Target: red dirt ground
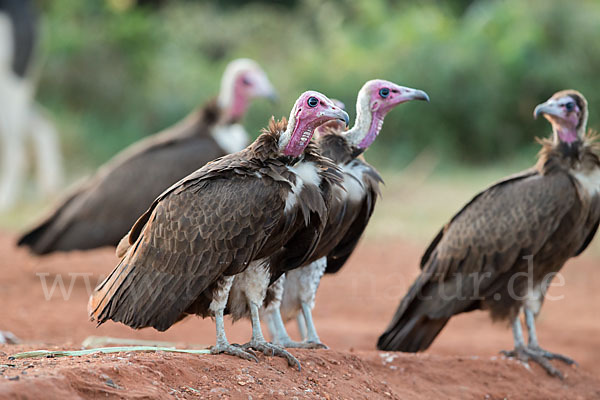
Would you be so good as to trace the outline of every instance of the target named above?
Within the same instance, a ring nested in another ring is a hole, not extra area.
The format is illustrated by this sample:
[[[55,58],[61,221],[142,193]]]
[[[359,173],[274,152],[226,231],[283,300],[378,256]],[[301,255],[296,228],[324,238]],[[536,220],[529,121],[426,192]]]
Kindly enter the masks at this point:
[[[315,321],[321,338],[332,350],[292,350],[304,367],[301,372],[289,368],[284,360],[261,356],[258,364],[224,356],[159,353],[125,353],[68,358],[9,360],[8,356],[20,351],[38,349],[78,349],[85,338],[92,335],[177,342],[183,346],[192,344],[209,345],[214,342],[214,324],[209,320],[190,318],[163,333],[149,329],[134,331],[123,325],[107,323],[98,328],[86,316],[88,291],[115,266],[116,259],[111,249],[55,255],[39,259],[13,247],[14,237],[0,233],[0,329],[9,330],[23,340],[24,345],[0,345],[0,398],[323,398],[327,399],[358,398],[429,398],[518,399],[600,398],[600,316],[597,308],[600,301],[598,261],[588,254],[571,261],[564,270],[565,286],[552,288],[549,294],[561,300],[547,300],[538,322],[539,341],[547,349],[573,357],[580,363],[578,368],[556,364],[567,377],[562,381],[548,376],[536,364],[527,369],[519,363],[499,356],[498,350],[512,348],[512,336],[507,326],[491,323],[486,314],[478,312],[454,317],[427,353],[416,355],[378,352],[374,348],[377,337],[386,326],[402,295],[417,273],[417,265],[422,246],[392,239],[378,243],[365,240],[345,268],[336,276],[326,277],[321,284],[315,310]],[[231,342],[244,343],[250,336],[250,323],[242,321],[225,327]],[[51,290],[57,276],[64,281],[65,297],[59,286]]]

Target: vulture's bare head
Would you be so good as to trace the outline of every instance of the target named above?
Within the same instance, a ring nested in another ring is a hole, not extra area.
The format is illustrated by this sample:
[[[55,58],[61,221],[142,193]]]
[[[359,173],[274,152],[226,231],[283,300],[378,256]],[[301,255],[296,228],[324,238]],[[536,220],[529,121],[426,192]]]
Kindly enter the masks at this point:
[[[300,156],[310,141],[316,128],[330,121],[338,121],[342,122],[347,126],[349,122],[349,115],[324,95],[315,91],[306,91],[297,99],[291,112],[286,131],[281,134],[279,142],[280,150],[285,155],[296,157]]]
[[[551,124],[553,128],[555,141],[559,141],[570,144],[584,137],[587,125],[588,111],[587,101],[581,93],[575,90],[564,90],[556,93],[547,101],[535,107],[534,114],[535,119],[542,114]]]
[[[378,134],[385,115],[395,107],[400,104],[414,100],[418,100],[429,101],[429,97],[425,91],[401,86],[389,81],[379,79],[375,79],[365,83],[359,92],[357,100],[357,117],[355,127],[355,132],[350,136],[358,140],[357,146],[361,148],[366,148],[374,141]]]
[[[223,75],[221,83],[221,87],[218,100],[220,107],[228,112],[230,116],[236,119],[242,118],[246,111],[249,105],[249,101],[254,98],[261,97],[267,98],[274,101],[278,98],[275,90],[264,71],[255,61],[244,58],[233,60],[228,64]]]

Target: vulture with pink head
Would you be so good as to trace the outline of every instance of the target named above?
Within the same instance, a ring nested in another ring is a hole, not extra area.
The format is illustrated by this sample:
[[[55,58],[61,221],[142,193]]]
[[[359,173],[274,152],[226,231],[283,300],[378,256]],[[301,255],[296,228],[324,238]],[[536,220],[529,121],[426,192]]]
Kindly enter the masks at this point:
[[[329,208],[326,228],[319,240],[315,251],[306,264],[287,273],[274,283],[270,289],[274,294],[269,297],[278,300],[266,305],[264,312],[268,315],[269,328],[273,341],[286,347],[325,348],[321,342],[313,322],[312,315],[317,288],[324,273],[335,273],[343,266],[355,248],[370,219],[379,191],[379,184],[382,180],[377,171],[360,156],[374,142],[380,131],[386,114],[400,104],[413,100],[422,100],[429,101],[428,95],[423,91],[400,86],[386,80],[372,80],[365,83],[359,92],[356,105],[357,114],[354,126],[346,132],[343,126],[330,122],[326,128],[319,128],[316,142],[321,155],[330,158],[343,172],[343,184],[334,188],[334,197]],[[292,341],[286,331],[283,321],[298,317],[299,327],[305,340],[301,342]]]
[[[265,340],[260,327],[259,312],[272,278],[303,264],[313,252],[324,227],[334,187],[342,182],[341,173],[331,161],[319,154],[311,140],[314,130],[320,125],[332,120],[348,121],[348,115],[320,93],[310,91],[302,94],[294,105],[288,121],[274,122],[246,149],[210,162],[163,192],[131,228],[127,238],[129,245],[122,260],[105,281],[98,286],[90,299],[88,307],[91,317],[101,324],[109,320],[123,323],[135,329],[150,327],[163,331],[190,314],[215,317],[217,337],[212,353],[225,353],[248,359],[256,359],[251,349],[285,357],[291,365],[299,365],[292,355]],[[252,340],[244,346],[229,345],[222,320],[228,312],[234,320],[250,316],[252,323]]]
[[[421,273],[401,302],[387,330],[380,336],[377,346],[380,350],[414,352],[427,349],[453,315],[474,310],[488,310],[494,320],[508,320],[512,327],[515,349],[503,353],[525,362],[530,360],[539,364],[552,376],[564,376],[550,361],[554,359],[573,365],[571,358],[542,349],[538,343],[535,321],[553,278],[569,259],[582,253],[594,237],[600,220],[600,148],[595,136],[586,131],[588,114],[587,101],[581,93],[573,90],[556,92],[547,102],[535,107],[534,116],[542,115],[552,124],[553,139],[540,140],[542,147],[534,167],[506,178],[479,193],[444,226],[427,249],[421,260]],[[524,339],[520,317],[523,312],[528,334],[528,344]]]
[[[222,79],[220,92],[217,99],[211,101],[171,128],[142,140],[130,146],[97,170],[96,174],[77,187],[40,223],[21,237],[17,245],[29,247],[35,254],[45,254],[57,251],[82,250],[106,246],[116,246],[136,220],[149,206],[156,197],[171,185],[210,161],[227,154],[242,150],[248,143],[248,135],[239,122],[243,117],[253,97],[275,97],[275,92],[265,73],[256,62],[248,59],[237,59],[228,64]]]

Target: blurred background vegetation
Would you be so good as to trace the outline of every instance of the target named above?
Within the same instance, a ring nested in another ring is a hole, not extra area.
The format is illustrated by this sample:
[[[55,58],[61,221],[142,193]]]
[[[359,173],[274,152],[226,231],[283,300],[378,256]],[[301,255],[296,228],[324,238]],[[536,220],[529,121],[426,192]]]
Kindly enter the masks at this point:
[[[398,108],[385,119],[384,131],[367,157],[380,168],[401,168],[425,150],[443,165],[456,164],[478,165],[524,158],[531,162],[537,148],[532,137],[547,135],[550,126],[532,119],[533,107],[561,88],[577,88],[585,94],[591,105],[590,126],[600,126],[600,117],[595,106],[600,103],[600,45],[600,2],[596,0],[565,1],[479,0],[441,1],[344,0],[210,1],[105,0],[101,1],[59,0],[42,2],[42,52],[38,98],[50,111],[61,132],[70,174],[77,175],[102,163],[131,142],[165,128],[217,93],[224,65],[235,57],[250,57],[262,64],[281,95],[280,104],[256,101],[245,121],[248,131],[255,135],[271,115],[286,116],[299,92],[312,88],[344,101],[352,117],[357,91],[366,80],[378,77],[428,91],[432,103],[411,103]]]
[[[50,111],[60,131],[70,180],[84,176],[130,143],[173,124],[208,99],[216,95],[225,64],[236,57],[250,57],[261,63],[279,92],[281,100],[276,106],[260,99],[253,104],[244,122],[249,132],[255,136],[271,115],[286,116],[299,93],[312,88],[344,101],[352,118],[356,94],[366,79],[381,78],[428,91],[432,103],[413,102],[399,107],[387,116],[382,133],[366,158],[383,172],[387,185],[369,234],[397,235],[427,240],[451,214],[481,188],[499,178],[533,164],[538,147],[533,138],[551,132],[547,122],[532,120],[533,107],[563,88],[581,89],[590,102],[590,127],[600,129],[600,45],[600,1],[508,0],[467,0],[445,1],[423,0],[281,0],[277,1],[219,0],[190,1],[178,0],[40,0],[42,32],[38,99]],[[2,220],[2,227],[17,228],[40,212],[39,203],[32,202]],[[42,208],[53,206],[47,201]]]

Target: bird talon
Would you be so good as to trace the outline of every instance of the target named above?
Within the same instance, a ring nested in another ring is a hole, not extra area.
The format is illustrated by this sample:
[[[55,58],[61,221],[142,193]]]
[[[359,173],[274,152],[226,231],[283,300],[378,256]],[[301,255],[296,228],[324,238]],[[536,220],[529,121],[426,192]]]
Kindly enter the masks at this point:
[[[264,341],[257,341],[253,340],[240,346],[245,349],[251,348],[257,351],[261,352],[267,356],[276,356],[287,359],[288,365],[292,367],[296,366],[300,372],[301,368],[301,363],[291,354],[281,347],[271,343]]]
[[[330,348],[321,342],[309,341],[298,342],[290,339],[286,339],[284,340],[277,340],[274,344],[283,348],[289,348],[312,349],[328,349]]]
[[[550,363],[550,360],[557,359],[571,365],[567,360],[575,362],[569,358],[564,356],[546,351],[538,347],[520,347],[510,351],[502,350],[501,353],[508,357],[517,359],[525,366],[529,369],[529,361],[533,361],[542,367],[549,375],[564,379],[564,375]]]
[[[253,351],[249,351],[245,349],[240,345],[228,344],[218,344],[211,347],[210,350],[211,354],[215,355],[224,353],[229,355],[234,356],[250,361],[254,361],[258,363],[259,361],[256,355]]]

